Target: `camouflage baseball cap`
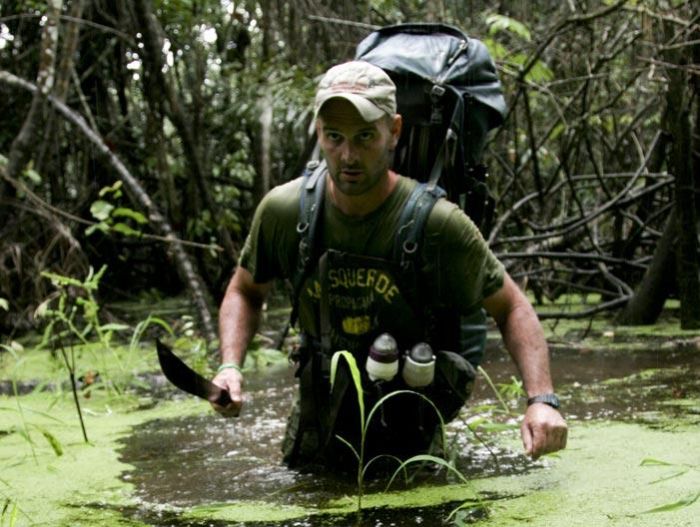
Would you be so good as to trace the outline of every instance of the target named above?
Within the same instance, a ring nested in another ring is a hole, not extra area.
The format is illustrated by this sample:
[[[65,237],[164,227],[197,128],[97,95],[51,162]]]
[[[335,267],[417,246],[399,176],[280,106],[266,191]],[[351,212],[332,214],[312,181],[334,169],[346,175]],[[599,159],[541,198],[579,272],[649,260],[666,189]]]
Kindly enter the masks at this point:
[[[334,66],[328,70],[320,82],[316,95],[314,108],[316,117],[324,104],[329,100],[336,97],[345,99],[352,103],[365,121],[372,122],[386,115],[392,116],[396,114],[395,85],[388,75],[380,68],[364,61],[353,61]]]

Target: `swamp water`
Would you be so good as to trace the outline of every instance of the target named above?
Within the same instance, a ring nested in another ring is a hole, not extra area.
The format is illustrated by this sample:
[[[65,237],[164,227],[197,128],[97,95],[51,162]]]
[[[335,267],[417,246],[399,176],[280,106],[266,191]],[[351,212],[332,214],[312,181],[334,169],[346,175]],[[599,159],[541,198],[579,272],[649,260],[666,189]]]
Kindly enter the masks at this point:
[[[291,368],[279,367],[248,379],[248,401],[241,417],[231,421],[209,414],[151,420],[135,427],[131,435],[123,440],[119,460],[134,468],[121,476],[133,486],[139,505],[121,511],[128,518],[152,525],[331,526],[437,526],[471,523],[482,525],[623,525],[700,525],[700,502],[662,512],[641,514],[650,509],[700,494],[700,353],[678,346],[674,350],[594,351],[554,348],[552,362],[553,374],[561,393],[570,429],[569,449],[558,455],[534,462],[522,455],[518,433],[480,434],[487,444],[477,441],[464,422],[474,417],[469,410],[494,401],[492,391],[481,381],[463,418],[449,425],[448,436],[458,451],[456,466],[471,482],[468,486],[444,473],[422,474],[409,484],[398,480],[384,493],[387,480],[368,481],[361,518],[354,515],[356,489],[353,476],[313,475],[287,470],[281,463],[280,444],[294,391]],[[494,348],[483,365],[496,383],[508,382],[514,370],[506,353]],[[487,512],[467,507],[446,521],[456,506],[473,501],[475,490],[487,504]],[[487,421],[499,421],[492,414]]]
[[[113,397],[99,389],[82,401],[90,444],[83,444],[69,392],[34,391],[18,398],[0,394],[0,527],[32,525],[67,526],[197,526],[286,527],[341,526],[384,527],[461,525],[558,527],[611,525],[615,527],[700,526],[700,348],[697,339],[631,333],[627,337],[551,340],[553,374],[570,428],[568,449],[535,462],[523,456],[518,432],[497,430],[506,421],[517,425],[517,419],[496,415],[494,394],[482,379],[461,419],[449,425],[448,440],[454,441],[457,468],[468,478],[469,485],[444,472],[423,472],[408,484],[398,478],[385,493],[386,478],[367,482],[361,518],[355,515],[356,493],[354,477],[302,474],[282,467],[280,444],[295,388],[291,368],[281,364],[247,376],[248,403],[242,416],[232,421],[217,417],[205,403],[171,389],[160,376],[149,376],[150,381],[162,381],[157,389],[152,386],[140,397]],[[505,352],[497,347],[490,348],[484,366],[496,383],[508,383],[515,370]],[[27,382],[39,377],[0,357],[0,381],[14,377]],[[62,444],[63,455],[56,455],[41,434],[49,430]],[[155,350],[143,348],[143,359],[151,362],[139,371],[155,371]],[[46,357],[29,355],[24,367],[46,368]],[[485,446],[464,423],[474,423],[484,421],[477,431]],[[486,505],[486,510],[473,507],[475,492]],[[21,430],[32,432],[32,449]],[[463,503],[465,508],[446,519]]]

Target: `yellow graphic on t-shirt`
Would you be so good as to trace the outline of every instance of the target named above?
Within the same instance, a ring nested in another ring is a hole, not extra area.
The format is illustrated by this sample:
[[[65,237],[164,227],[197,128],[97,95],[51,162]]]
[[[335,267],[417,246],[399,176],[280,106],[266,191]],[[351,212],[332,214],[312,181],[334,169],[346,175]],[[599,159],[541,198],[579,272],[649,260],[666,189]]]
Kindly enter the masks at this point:
[[[371,328],[370,327],[370,316],[359,316],[357,317],[347,317],[342,320],[342,326],[343,330],[346,334],[357,335],[361,335],[368,332]]]
[[[341,288],[348,289],[358,288],[359,289],[372,290],[376,293],[384,298],[385,302],[390,303],[399,291],[391,276],[381,270],[373,268],[363,268],[336,268],[329,270],[328,275],[330,290]]]

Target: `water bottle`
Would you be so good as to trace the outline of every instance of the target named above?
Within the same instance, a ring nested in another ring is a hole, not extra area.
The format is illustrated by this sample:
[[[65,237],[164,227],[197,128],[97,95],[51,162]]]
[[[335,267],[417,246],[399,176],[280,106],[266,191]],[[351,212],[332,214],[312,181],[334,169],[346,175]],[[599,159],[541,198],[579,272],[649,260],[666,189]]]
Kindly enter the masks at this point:
[[[392,380],[398,372],[399,366],[397,344],[394,338],[387,333],[383,333],[375,339],[370,348],[366,363],[366,370],[369,376],[370,380],[375,381],[379,380],[386,381]]]
[[[417,344],[407,353],[402,371],[403,378],[407,385],[412,388],[421,388],[427,386],[432,383],[435,371],[435,356],[431,347],[429,344],[422,342]]]

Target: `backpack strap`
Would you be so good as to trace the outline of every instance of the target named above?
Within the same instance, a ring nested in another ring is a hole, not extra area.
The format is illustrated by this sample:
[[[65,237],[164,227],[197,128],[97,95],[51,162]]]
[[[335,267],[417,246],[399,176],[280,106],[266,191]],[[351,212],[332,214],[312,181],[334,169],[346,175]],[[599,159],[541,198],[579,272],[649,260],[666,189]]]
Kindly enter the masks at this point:
[[[446,195],[443,189],[433,183],[418,183],[412,191],[401,213],[398,230],[396,234],[393,251],[393,261],[398,263],[402,272],[417,274],[417,258],[419,254],[418,250],[423,240],[423,233],[427,219],[437,200]],[[412,287],[414,280],[410,280],[408,285]]]
[[[297,266],[292,282],[292,309],[290,317],[290,325],[294,325],[297,321],[299,306],[299,299],[304,282],[315,263],[315,258],[318,247],[317,240],[319,233],[323,208],[325,185],[325,176],[327,169],[325,162],[312,161],[308,163],[303,175],[300,202],[299,218],[296,228],[299,238]]]

